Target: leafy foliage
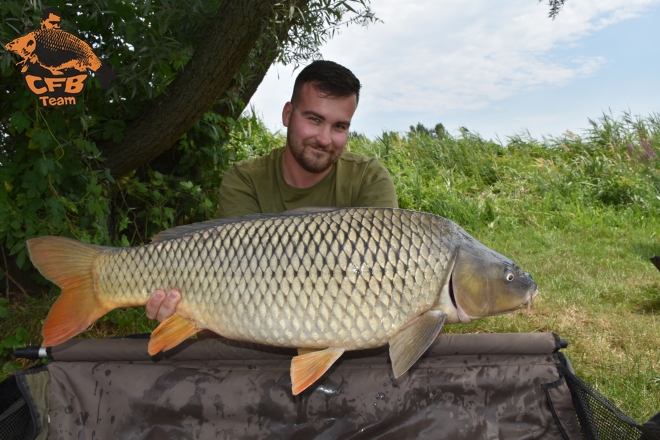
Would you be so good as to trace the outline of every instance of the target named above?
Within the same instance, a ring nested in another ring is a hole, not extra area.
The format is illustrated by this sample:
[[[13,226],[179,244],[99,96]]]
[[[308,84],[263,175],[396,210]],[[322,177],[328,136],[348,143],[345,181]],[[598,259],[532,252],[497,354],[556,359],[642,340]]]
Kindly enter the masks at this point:
[[[603,216],[616,224],[631,215],[641,219],[660,212],[660,163],[656,138],[660,140],[660,121],[657,114],[642,118],[625,114],[618,120],[609,115],[591,121],[592,127],[583,138],[569,132],[560,137],[544,139],[542,143],[524,134],[511,136],[506,144],[486,140],[464,128],[455,136],[449,135],[440,123],[432,129],[417,125],[406,135],[386,132],[373,141],[354,135],[349,143],[352,150],[380,158],[390,171],[397,187],[401,207],[436,213],[451,219],[471,231],[477,231],[485,227],[512,228],[528,224],[546,227],[565,227],[580,219],[587,221],[593,215]]]
[[[13,333],[3,337],[0,340],[0,375],[3,376],[12,372],[20,367],[20,364],[14,360],[9,359],[15,348],[26,346],[25,345],[29,337],[29,332],[23,327],[19,326]],[[8,317],[9,313],[8,307],[9,303],[6,299],[0,297],[0,321]]]
[[[170,174],[165,174],[149,169],[142,173],[121,179],[117,183],[117,190],[112,199],[110,211],[112,230],[117,240],[123,245],[148,242],[152,236],[161,231],[177,225],[202,221],[215,217],[218,197],[217,191],[225,171],[233,162],[245,160],[254,156],[264,154],[272,149],[282,145],[283,140],[269,133],[255,115],[236,121],[219,117],[212,113],[208,113],[176,148],[183,153],[180,161]],[[227,128],[221,130],[217,127],[221,124]],[[149,209],[136,209],[142,206]]]

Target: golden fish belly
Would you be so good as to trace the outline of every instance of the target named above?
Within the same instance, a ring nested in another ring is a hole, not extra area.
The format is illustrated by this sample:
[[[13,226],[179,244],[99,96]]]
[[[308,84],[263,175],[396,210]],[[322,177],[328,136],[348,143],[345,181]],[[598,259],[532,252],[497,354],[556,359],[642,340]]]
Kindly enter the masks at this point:
[[[267,217],[249,221],[233,222],[145,246],[107,251],[96,262],[98,296],[120,306],[144,304],[154,290],[178,287],[183,293],[177,312],[198,324],[229,338],[280,346],[321,348],[330,346],[355,349],[384,345],[399,328],[416,316],[437,306],[441,289],[447,279],[453,247],[444,219],[413,211],[354,208],[318,214]]]

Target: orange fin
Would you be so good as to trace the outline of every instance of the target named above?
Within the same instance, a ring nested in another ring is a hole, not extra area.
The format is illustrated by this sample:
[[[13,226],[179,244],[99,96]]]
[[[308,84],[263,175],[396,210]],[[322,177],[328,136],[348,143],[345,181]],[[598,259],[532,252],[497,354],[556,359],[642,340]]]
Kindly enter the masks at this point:
[[[342,348],[331,347],[324,350],[312,351],[302,355],[296,356],[292,360],[291,367],[292,391],[293,395],[299,394],[321,377],[346,350]]]
[[[43,346],[48,347],[59,344],[84,331],[95,321],[115,307],[99,299],[94,291],[93,268],[94,259],[107,248],[88,244],[64,237],[46,236],[27,240],[27,246],[31,261],[44,277],[58,285],[63,291],[50,310],[42,328]]]
[[[163,322],[152,332],[148,348],[149,354],[153,356],[159,352],[168,350],[176,346],[188,338],[202,330],[196,326],[189,320],[177,314],[174,314]]]
[[[318,351],[322,350],[324,349],[306,348],[298,348],[297,351],[299,356],[302,355]]]

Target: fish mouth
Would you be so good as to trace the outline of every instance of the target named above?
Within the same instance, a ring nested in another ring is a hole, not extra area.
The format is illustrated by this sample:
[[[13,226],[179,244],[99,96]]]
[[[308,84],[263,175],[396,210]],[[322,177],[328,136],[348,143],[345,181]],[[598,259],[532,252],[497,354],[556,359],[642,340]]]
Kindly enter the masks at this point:
[[[522,303],[521,307],[525,306],[529,306],[538,294],[538,288],[531,292],[529,297],[526,301]]]
[[[538,294],[538,289],[536,288],[535,290],[531,292],[528,298],[517,307],[510,310],[492,314],[492,315],[489,316],[497,316],[507,314],[516,310],[518,310],[526,307],[528,316],[531,314],[531,306],[532,302],[534,299]]]
[[[531,306],[532,302],[534,299],[538,294],[538,288],[537,288],[532,292],[530,293],[530,297],[524,302],[523,302],[519,308],[527,307],[527,315],[529,316],[531,313]]]

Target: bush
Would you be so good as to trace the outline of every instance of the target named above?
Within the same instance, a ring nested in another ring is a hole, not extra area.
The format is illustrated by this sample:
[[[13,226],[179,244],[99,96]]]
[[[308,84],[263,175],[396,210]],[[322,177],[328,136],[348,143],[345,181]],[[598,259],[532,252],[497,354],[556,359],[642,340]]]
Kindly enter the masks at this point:
[[[362,136],[351,136],[350,148],[354,151],[377,157],[386,165],[394,179],[401,207],[431,212],[452,219],[470,231],[497,225],[510,228],[522,225],[566,226],[579,215],[588,217],[605,212],[622,222],[630,215],[656,215],[660,210],[660,163],[655,139],[660,139],[660,119],[655,115],[640,119],[624,114],[619,120],[606,115],[594,122],[583,138],[569,132],[560,137],[537,140],[523,133],[508,138],[505,145],[486,140],[464,128],[455,136],[449,135],[440,123],[434,130],[419,124],[405,134],[386,132],[372,141]]]

